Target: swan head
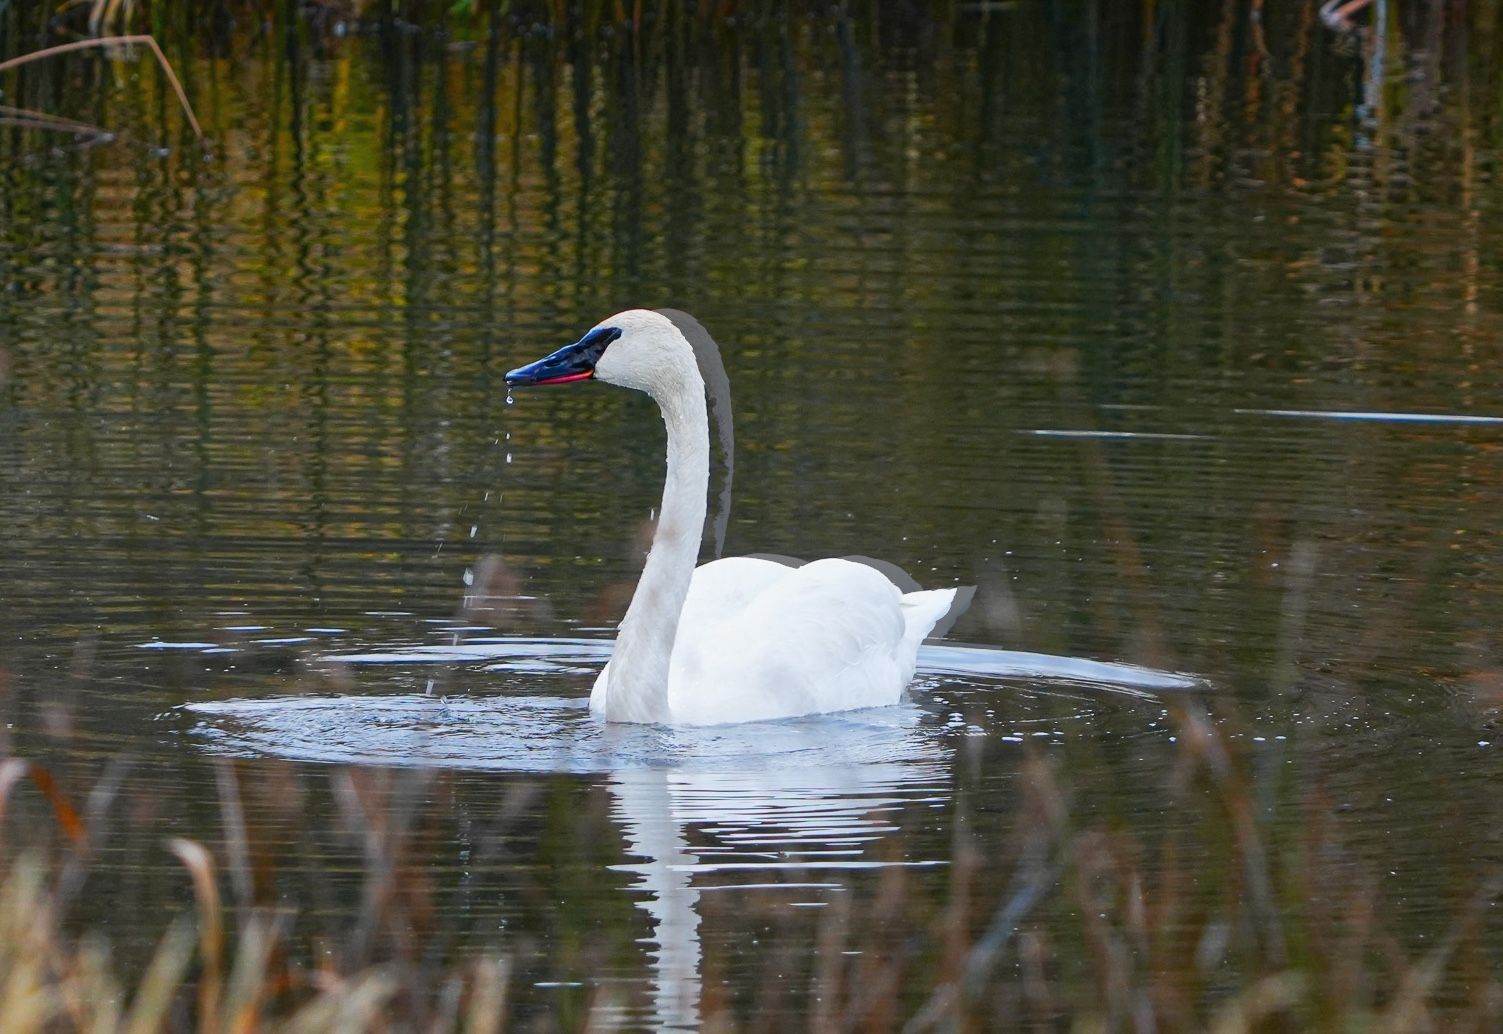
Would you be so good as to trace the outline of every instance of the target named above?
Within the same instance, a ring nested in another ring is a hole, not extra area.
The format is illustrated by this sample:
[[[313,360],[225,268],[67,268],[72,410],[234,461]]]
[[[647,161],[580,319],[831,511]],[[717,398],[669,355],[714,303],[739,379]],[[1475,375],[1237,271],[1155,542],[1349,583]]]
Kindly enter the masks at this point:
[[[621,312],[600,322],[576,342],[532,363],[510,371],[504,379],[509,387],[573,383],[592,379],[644,391],[660,399],[669,391],[682,389],[687,373],[698,374],[693,348],[670,319],[654,311],[636,309]]]

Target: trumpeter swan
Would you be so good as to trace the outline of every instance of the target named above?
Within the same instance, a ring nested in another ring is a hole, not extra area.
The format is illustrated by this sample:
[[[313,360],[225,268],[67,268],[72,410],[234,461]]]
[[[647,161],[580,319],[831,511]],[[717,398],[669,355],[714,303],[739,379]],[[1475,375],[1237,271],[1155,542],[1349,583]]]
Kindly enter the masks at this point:
[[[594,683],[589,708],[609,721],[704,725],[772,719],[897,703],[913,676],[919,644],[954,605],[957,589],[903,592],[872,566],[844,559],[824,559],[798,567],[751,557],[723,558],[695,568],[706,514],[709,479],[709,434],[704,382],[690,344],[671,320],[657,312],[630,309],[601,322],[577,342],[505,375],[508,387],[569,383],[593,379],[644,391],[658,403],[667,429],[667,472],[657,528],[645,566],[620,628],[613,655]]]

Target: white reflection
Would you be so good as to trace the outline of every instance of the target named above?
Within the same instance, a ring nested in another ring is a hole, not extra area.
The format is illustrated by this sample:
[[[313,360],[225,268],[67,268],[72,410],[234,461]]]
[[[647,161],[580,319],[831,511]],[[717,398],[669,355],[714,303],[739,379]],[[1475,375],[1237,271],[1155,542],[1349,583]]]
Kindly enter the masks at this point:
[[[632,891],[652,924],[647,944],[653,1025],[666,1031],[698,1028],[702,986],[699,899],[706,892],[736,894],[782,892],[792,901],[839,892],[841,872],[891,865],[939,865],[942,859],[876,860],[867,846],[898,829],[898,810],[914,802],[948,802],[953,730],[913,704],[772,723],[688,730],[608,725],[588,716],[583,698],[444,698],[405,694],[398,696],[325,696],[226,701],[191,706],[197,742],[210,753],[340,763],[373,763],[529,771],[604,773],[630,861],[616,868],[635,875]]]
[[[699,900],[702,892],[743,893],[774,889],[802,897],[839,892],[838,871],[892,865],[938,865],[943,861],[922,859],[882,862],[870,858],[865,847],[896,829],[897,810],[914,801],[949,801],[948,765],[931,759],[912,763],[852,763],[814,768],[706,772],[687,770],[635,769],[612,773],[613,816],[619,821],[629,854],[641,860],[613,867],[638,876],[632,889],[644,896],[637,902],[653,923],[647,943],[652,974],[652,1024],[662,1031],[698,1029],[702,988]],[[697,850],[688,843],[691,829],[710,842]]]
[[[788,906],[826,901],[848,871],[892,865],[940,865],[944,860],[911,856],[894,862],[875,857],[870,845],[896,830],[903,807],[949,802],[953,748],[966,735],[1018,741],[1031,720],[1020,712],[1039,705],[1049,725],[1030,734],[1058,739],[1064,723],[1084,723],[1113,700],[1126,704],[1204,685],[1190,676],[1121,664],[955,645],[923,647],[917,703],[770,722],[694,728],[608,724],[590,717],[583,695],[535,695],[552,681],[576,691],[609,657],[610,643],[575,639],[509,639],[500,637],[343,654],[338,659],[387,687],[388,693],[290,696],[214,701],[185,705],[196,745],[210,754],[344,764],[376,764],[526,772],[568,772],[605,777],[631,861],[618,867],[636,877],[631,889],[651,925],[648,945],[653,1023],[664,1030],[697,1028],[701,1019],[702,961],[700,901],[703,894],[782,893]],[[489,685],[513,688],[502,696],[430,695],[410,690],[426,684],[436,664],[475,671]],[[971,727],[947,699],[951,688],[1009,698],[1009,717],[993,728]]]
[[[689,1030],[698,1028],[701,989],[698,893],[692,886],[692,867],[698,858],[689,853],[683,827],[674,812],[668,773],[657,769],[621,772],[612,777],[613,813],[621,825],[629,853],[645,861],[615,867],[639,876],[633,888],[648,895],[638,903],[652,919],[653,927],[648,943],[653,973],[653,1020],[661,1030]]]

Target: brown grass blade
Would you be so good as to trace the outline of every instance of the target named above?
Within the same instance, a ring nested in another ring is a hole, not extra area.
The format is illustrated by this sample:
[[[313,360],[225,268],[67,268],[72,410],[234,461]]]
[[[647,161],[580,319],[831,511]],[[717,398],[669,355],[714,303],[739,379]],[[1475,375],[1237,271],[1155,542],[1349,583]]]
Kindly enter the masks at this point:
[[[113,45],[143,45],[150,49],[161,67],[200,143],[206,142],[204,134],[183,88],[171,66],[152,35],[125,35],[83,40],[58,45],[16,57],[0,63],[0,72],[39,60],[81,50]]]
[[[268,915],[253,915],[243,927],[237,943],[235,960],[224,994],[222,1029],[231,1034],[249,1034],[262,1029],[263,1011],[267,1001],[275,992],[277,983],[270,970],[281,937],[283,924],[276,916]]]
[[[37,111],[4,105],[0,105],[0,123],[49,130],[101,137],[113,136],[110,132],[98,126]]]
[[[122,1028],[123,1034],[152,1034],[163,1029],[173,1000],[182,983],[192,959],[193,947],[193,935],[190,925],[184,920],[173,924],[163,938],[150,964],[132,1003],[130,1011]]]
[[[223,938],[221,902],[211,854],[199,842],[175,837],[169,843],[170,849],[188,871],[192,879],[199,912],[199,945],[203,972],[199,982],[200,1031],[204,1034],[216,1034],[218,1027],[217,1021],[222,981],[222,960]]]
[[[20,759],[10,758],[0,762],[0,831],[3,831],[4,821],[10,794],[14,787],[26,775],[28,764]]]
[[[399,991],[397,982],[377,970],[320,995],[280,1025],[281,1034],[324,1034],[331,1031],[367,1031],[389,1029],[381,1023],[381,1012]]]
[[[1261,1029],[1268,1020],[1292,1009],[1299,1004],[1306,990],[1307,981],[1301,974],[1290,972],[1279,972],[1264,978],[1248,987],[1220,1009],[1210,1029],[1210,1034],[1250,1034]]]
[[[48,801],[60,826],[71,840],[76,844],[83,844],[87,838],[85,826],[77,811],[65,797],[48,770],[33,764],[26,764],[27,774],[33,783]]]
[[[504,960],[481,959],[474,964],[469,1004],[466,1014],[465,1034],[500,1034],[503,1024],[509,968]]]
[[[100,35],[104,27],[117,21],[123,26],[129,22],[134,6],[134,0],[93,0],[89,21],[90,32],[96,36]]]

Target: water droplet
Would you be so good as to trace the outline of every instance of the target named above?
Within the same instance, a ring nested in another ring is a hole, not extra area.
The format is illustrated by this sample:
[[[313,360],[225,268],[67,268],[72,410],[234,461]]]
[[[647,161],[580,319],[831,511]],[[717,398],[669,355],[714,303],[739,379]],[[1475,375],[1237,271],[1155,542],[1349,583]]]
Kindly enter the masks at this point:
[[[466,586],[472,586],[474,582],[474,574],[473,569],[468,568],[464,571],[463,578],[463,584]]]
[[[508,451],[505,456],[505,462],[509,465],[512,461],[512,454]]]
[[[514,398],[509,388],[505,396],[505,404],[509,406],[514,404]]]
[[[478,529],[478,525],[472,525],[469,532],[469,536],[472,540],[476,536]],[[468,582],[465,584],[469,584]]]

